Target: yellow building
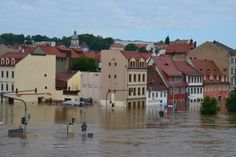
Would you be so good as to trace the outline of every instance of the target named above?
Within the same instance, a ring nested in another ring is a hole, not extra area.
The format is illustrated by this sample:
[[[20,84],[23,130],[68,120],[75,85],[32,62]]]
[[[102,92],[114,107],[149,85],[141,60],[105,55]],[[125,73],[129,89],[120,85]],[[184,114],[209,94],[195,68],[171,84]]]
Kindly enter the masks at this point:
[[[20,91],[15,95],[11,95],[22,99],[26,101],[37,101],[38,97],[53,97],[55,90],[55,68],[56,62],[55,55],[38,55],[27,53],[9,52],[2,56],[1,55],[0,64],[0,69],[1,73],[0,82],[1,86],[0,88],[0,92],[11,92]],[[20,92],[27,90],[33,90],[37,88],[37,93],[33,92]]]

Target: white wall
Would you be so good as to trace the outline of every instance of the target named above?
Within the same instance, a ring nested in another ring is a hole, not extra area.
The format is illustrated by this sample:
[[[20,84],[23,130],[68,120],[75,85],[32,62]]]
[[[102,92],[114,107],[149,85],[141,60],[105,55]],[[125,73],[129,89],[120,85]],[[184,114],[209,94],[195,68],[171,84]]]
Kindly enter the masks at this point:
[[[81,80],[80,84],[81,96],[83,98],[87,98],[91,97],[94,101],[99,101],[101,97],[100,90],[101,92],[101,73],[97,72],[80,72],[81,78],[80,76]]]

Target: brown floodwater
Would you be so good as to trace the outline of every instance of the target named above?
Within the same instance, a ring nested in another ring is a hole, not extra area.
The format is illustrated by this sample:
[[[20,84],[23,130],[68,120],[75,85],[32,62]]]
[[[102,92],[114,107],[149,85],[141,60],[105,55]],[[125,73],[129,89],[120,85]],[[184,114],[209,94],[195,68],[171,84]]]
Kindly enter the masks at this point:
[[[56,156],[65,157],[115,157],[119,156],[124,157],[155,157],[159,156],[166,157],[200,156],[215,157],[221,156],[226,157],[236,156],[236,114],[228,114],[224,112],[220,113],[216,116],[200,116],[197,105],[188,107],[188,111],[178,111],[174,116],[171,112],[165,114],[164,118],[160,118],[157,107],[134,108],[130,109],[120,107],[113,110],[109,107],[101,107],[97,104],[86,107],[76,107],[57,105],[40,105],[32,103],[27,103],[28,111],[31,116],[27,129],[27,138],[15,138],[7,136],[8,129],[18,128],[21,118],[24,114],[23,104],[19,103],[13,105],[5,104],[0,105],[0,157],[52,157]],[[75,117],[74,131],[73,135],[67,136],[67,122],[71,117]],[[84,135],[81,131],[81,125],[85,120],[87,124],[87,133],[93,133],[93,138]]]

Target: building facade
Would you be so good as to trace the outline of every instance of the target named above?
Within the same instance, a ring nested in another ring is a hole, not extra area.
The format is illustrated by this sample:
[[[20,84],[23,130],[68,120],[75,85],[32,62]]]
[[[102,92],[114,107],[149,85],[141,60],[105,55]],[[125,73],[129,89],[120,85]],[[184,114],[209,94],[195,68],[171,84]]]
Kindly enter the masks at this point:
[[[159,70],[159,73],[161,76],[166,82],[168,87],[167,104],[172,105],[176,105],[176,107],[180,109],[185,108],[186,102],[186,89],[187,85],[184,79],[183,75],[176,67],[171,57],[167,56],[156,56],[151,59],[150,58],[148,65],[154,65],[158,67],[155,69]]]
[[[185,61],[175,61],[175,64],[178,70],[180,70],[184,76],[184,79],[187,84],[187,90],[186,88],[187,96],[187,102],[199,102],[203,100],[203,91],[204,93],[203,86],[203,74],[198,71]]]
[[[147,88],[146,105],[155,106],[156,106],[160,109],[162,106],[167,104],[167,96],[168,86],[166,82],[160,76],[159,72],[156,68],[156,66],[152,65],[153,66],[148,66],[147,71]]]
[[[102,62],[101,69],[101,98],[106,105],[108,101],[111,103],[128,106],[139,106],[137,107],[145,106],[146,98],[146,91],[147,71],[146,60],[151,56],[142,53],[116,50],[105,50],[101,52],[101,64]]]
[[[195,69],[204,74],[204,80],[203,78],[204,86],[204,96],[208,96],[217,98],[218,100],[225,99],[228,97],[229,93],[229,87],[230,89],[229,83],[227,79],[227,74],[224,74],[219,70],[214,61],[210,60],[200,60],[194,59],[196,60],[191,60],[191,62]]]
[[[16,95],[16,96],[25,100],[26,101],[37,101],[38,97],[52,97],[55,91],[55,70],[53,67],[55,67],[55,55],[37,55],[24,53],[14,52],[10,52],[0,57],[1,63],[0,69],[1,73],[0,83],[1,81],[1,85],[0,92],[12,92],[19,91]],[[20,93],[20,91],[28,90],[33,90],[37,88],[37,93],[32,92],[31,94]],[[51,67],[53,68],[47,68]]]

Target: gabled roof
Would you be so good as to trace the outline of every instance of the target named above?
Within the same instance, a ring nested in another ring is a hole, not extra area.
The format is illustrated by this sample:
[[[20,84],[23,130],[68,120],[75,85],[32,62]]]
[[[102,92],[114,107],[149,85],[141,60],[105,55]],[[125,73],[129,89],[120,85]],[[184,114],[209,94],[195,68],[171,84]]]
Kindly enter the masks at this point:
[[[4,54],[5,55],[0,56],[0,58],[5,58],[3,59],[10,58],[8,59],[14,58],[15,60],[14,66],[16,64],[29,54],[29,53],[14,52],[8,52]]]
[[[151,90],[157,91],[166,90],[168,88],[164,82],[161,77],[158,73],[153,66],[148,66],[147,71],[147,88],[151,87],[153,89]]]
[[[92,58],[96,60],[97,61],[101,61],[101,52],[95,51],[90,51],[88,52],[84,52],[82,55],[88,58]]]
[[[135,58],[137,61],[141,59],[142,57],[145,61],[153,54],[149,52],[144,52],[130,51],[121,51],[121,52],[129,61],[131,58]]]
[[[203,73],[201,73],[185,61],[174,61],[175,65],[176,65],[177,69],[186,75],[191,76],[203,76]]]
[[[154,62],[158,67],[158,68],[164,72],[169,76],[182,76],[182,74],[176,67],[172,59],[168,56],[154,56],[153,58]]]
[[[78,58],[78,54],[75,52],[77,51],[75,51],[71,48],[61,47],[57,47],[58,50],[63,53],[69,53],[67,52],[71,53],[71,58],[75,59]]]
[[[186,53],[194,48],[194,45],[189,43],[170,43],[166,48],[166,54],[175,54]]]
[[[56,57],[65,58],[66,56],[66,54],[64,53],[62,53],[55,47],[50,46],[46,45],[41,45],[37,47],[39,48],[46,54],[55,55]]]
[[[210,60],[201,60],[193,59],[195,60],[191,60],[193,65],[195,68],[196,69],[200,72],[204,74],[206,76],[211,76],[209,75],[217,76],[221,76],[223,75],[220,71],[216,65],[214,61]]]

